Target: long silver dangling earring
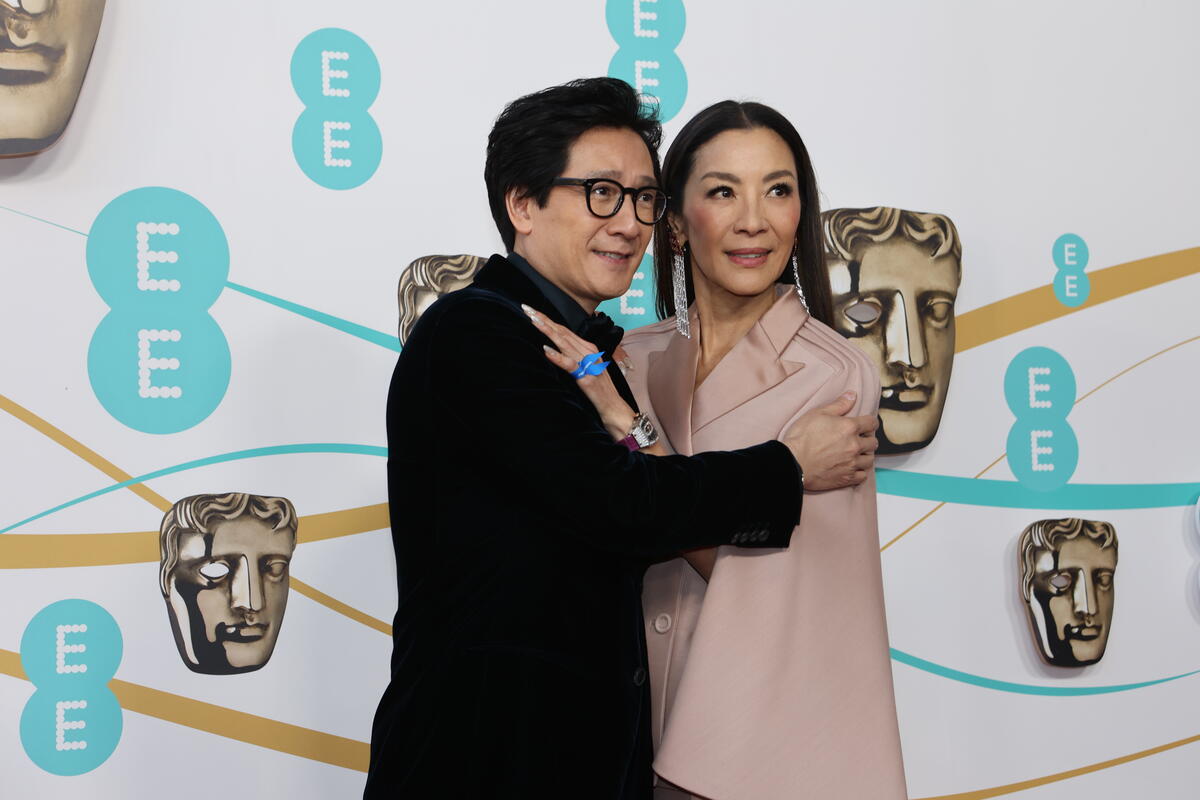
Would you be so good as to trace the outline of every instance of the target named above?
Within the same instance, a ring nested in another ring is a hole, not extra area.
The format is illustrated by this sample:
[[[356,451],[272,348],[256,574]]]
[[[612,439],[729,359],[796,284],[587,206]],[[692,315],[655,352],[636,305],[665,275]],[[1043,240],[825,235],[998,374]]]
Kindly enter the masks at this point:
[[[794,247],[791,262],[794,280],[797,293],[806,313],[810,313],[806,298],[801,281],[799,264],[796,250]]]
[[[684,254],[685,244],[682,248],[675,250],[672,261],[672,282],[676,329],[679,334],[690,339],[690,322],[688,313],[686,279],[686,266]]]

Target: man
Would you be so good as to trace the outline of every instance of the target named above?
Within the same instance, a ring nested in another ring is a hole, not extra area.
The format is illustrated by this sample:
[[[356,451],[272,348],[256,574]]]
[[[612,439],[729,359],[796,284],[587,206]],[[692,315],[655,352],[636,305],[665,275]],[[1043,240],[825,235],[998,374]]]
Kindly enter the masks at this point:
[[[1018,546],[1021,560],[1022,592],[1032,630],[1040,653],[1048,664],[1071,667],[1093,664],[1103,657],[1109,636],[1114,604],[1114,575],[1117,563],[1118,543],[1114,527],[1109,522],[1068,518],[1040,520],[1029,525],[1021,534]]]
[[[270,659],[282,624],[289,590],[289,566],[296,542],[297,518],[290,500],[242,493],[194,495],[180,500],[164,516],[160,530],[160,584],[178,650],[188,669],[205,674],[234,674],[260,669]]]
[[[788,439],[733,452],[655,458],[616,442],[571,376],[544,357],[547,340],[521,311],[524,303],[579,334],[610,356],[622,332],[592,313],[599,302],[626,292],[662,206],[657,196],[659,124],[644,117],[635,92],[625,83],[608,78],[577,81],[519,99],[504,109],[489,138],[485,175],[492,212],[510,256],[493,256],[470,286],[437,300],[417,322],[396,365],[388,403],[390,509],[399,585],[391,679],[375,718],[365,798],[544,797],[649,798],[651,789],[648,689],[640,591],[646,563],[690,548],[735,543],[756,547],[785,547],[798,518],[802,492],[798,456],[809,490],[846,485],[866,478],[874,421],[826,410],[801,423]],[[637,407],[623,378],[612,369],[612,380],[631,407]]]
[[[832,209],[822,214],[828,267],[834,299],[834,326],[877,363],[881,381],[879,454],[909,452],[927,446],[938,430],[950,380],[955,346],[954,306],[961,277],[961,243],[954,223],[947,216],[886,207]]]

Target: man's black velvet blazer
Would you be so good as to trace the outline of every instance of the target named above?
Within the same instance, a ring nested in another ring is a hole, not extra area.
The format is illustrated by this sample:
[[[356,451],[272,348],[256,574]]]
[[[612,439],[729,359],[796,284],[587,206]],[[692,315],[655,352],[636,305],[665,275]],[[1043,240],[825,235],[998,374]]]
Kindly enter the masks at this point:
[[[545,338],[519,309],[524,302],[557,321],[563,321],[535,285],[501,256],[493,256],[469,287],[441,298],[419,320],[397,362],[387,406],[389,501],[399,583],[391,682],[376,711],[366,798],[649,798],[651,793],[649,690],[640,591],[646,564],[692,548],[732,543],[736,534],[759,547],[786,547],[801,507],[800,475],[787,448],[776,441],[734,452],[662,457],[629,452],[606,432],[597,413],[568,374],[545,359]],[[628,387],[614,365],[609,373],[633,406]]]

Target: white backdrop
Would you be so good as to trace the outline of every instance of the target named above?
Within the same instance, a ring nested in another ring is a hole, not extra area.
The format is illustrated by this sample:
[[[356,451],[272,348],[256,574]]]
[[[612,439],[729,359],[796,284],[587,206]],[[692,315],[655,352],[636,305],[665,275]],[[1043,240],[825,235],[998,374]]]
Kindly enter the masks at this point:
[[[384,400],[395,356],[396,282],[404,264],[425,253],[492,253],[500,247],[481,182],[486,134],[506,100],[574,77],[605,74],[619,46],[606,24],[606,1],[421,4],[329,3],[306,0],[230,5],[109,0],[90,71],[64,139],[39,156],[0,161],[0,397],[0,603],[0,756],[8,797],[211,797],[215,792],[303,798],[353,797],[360,791],[372,713],[386,682],[391,640],[363,615],[388,623],[395,609],[394,563],[387,529],[306,541],[303,520],[291,575],[318,592],[293,592],[275,654],[263,670],[233,677],[192,674],[178,658],[157,587],[157,550],[110,565],[38,567],[71,559],[73,535],[156,531],[163,511],[126,487],[37,516],[129,477],[247,449],[316,444],[359,445],[359,452],[299,452],[216,461],[144,481],[168,502],[199,492],[245,491],[290,497],[302,517],[384,504]],[[676,52],[688,76],[684,108],[666,124],[668,140],[693,113],[727,96],[776,105],[806,137],[827,207],[887,205],[950,215],[963,238],[960,336],[968,313],[1052,282],[1051,244],[1066,231],[1085,238],[1090,272],[1200,246],[1195,44],[1200,8],[1192,3],[804,3],[686,0],[686,27]],[[881,544],[884,571],[892,648],[928,663],[895,662],[894,673],[910,796],[1120,798],[1150,786],[1160,798],[1193,797],[1200,770],[1196,747],[1200,671],[1200,540],[1187,505],[1200,491],[1182,486],[1164,508],[993,507],[880,494]],[[1013,356],[1030,346],[1052,347],[1071,363],[1081,396],[1151,356],[1080,402],[1068,418],[1081,448],[1072,484],[1181,484],[1200,481],[1194,413],[1200,361],[1200,250],[1192,249],[1179,276],[1051,320],[1020,304],[1005,307],[1020,329],[958,353],[940,433],[928,449],[879,460],[884,469],[970,479],[1002,455],[1013,418],[1004,401],[1002,377]],[[117,421],[96,398],[88,373],[87,348],[107,308],[87,275],[87,234],[101,209],[123,192],[153,185],[187,192],[216,216],[230,245],[229,281],[296,305],[288,309],[227,287],[210,309],[232,351],[228,391],[201,423],[175,433],[147,434]],[[24,629],[41,609],[68,597],[96,602],[117,620],[124,641],[117,688],[124,720],[113,755],[81,777],[56,776],[29,758],[17,723],[34,690],[17,661]],[[1111,641],[1101,663],[1069,672],[1040,663],[1019,600],[1015,539],[1029,521],[1056,515],[1110,520],[1121,540]],[[298,167],[291,132],[303,109],[288,75],[292,54],[307,34],[332,26],[361,36],[379,60],[382,87],[369,112],[382,133],[382,160],[368,181],[347,190],[324,189]],[[1080,695],[1080,687],[1119,687],[1183,675],[1151,686]],[[1162,259],[1123,273],[1151,284]],[[1111,766],[1103,763],[1181,741],[1178,747]],[[1102,767],[1078,777],[1040,781],[1090,764]],[[1003,459],[984,477],[1014,481]],[[614,0],[614,14],[632,24],[630,2]],[[664,25],[680,3],[661,0]],[[334,534],[355,527],[343,514]]]

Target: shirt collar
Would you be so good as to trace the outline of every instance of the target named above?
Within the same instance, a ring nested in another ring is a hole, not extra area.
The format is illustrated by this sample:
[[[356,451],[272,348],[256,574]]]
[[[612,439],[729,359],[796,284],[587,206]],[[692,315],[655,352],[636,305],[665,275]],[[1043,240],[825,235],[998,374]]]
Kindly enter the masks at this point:
[[[515,252],[510,252],[506,257],[508,261],[530,280],[555,308],[561,316],[567,327],[574,331],[578,329],[589,317],[588,313],[572,298],[560,288],[544,276],[524,258]]]

